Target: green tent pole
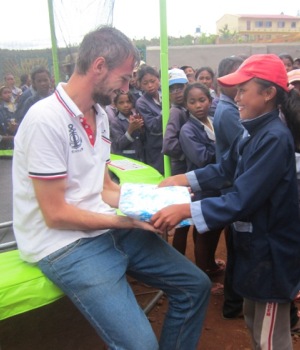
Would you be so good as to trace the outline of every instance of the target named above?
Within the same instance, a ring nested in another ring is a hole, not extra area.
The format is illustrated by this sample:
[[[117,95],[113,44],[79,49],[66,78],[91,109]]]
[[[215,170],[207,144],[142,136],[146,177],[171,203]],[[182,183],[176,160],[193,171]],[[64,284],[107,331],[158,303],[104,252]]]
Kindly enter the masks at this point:
[[[161,77],[162,99],[162,115],[163,131],[163,135],[165,134],[166,126],[168,121],[170,108],[169,101],[169,95],[168,72],[168,44],[167,25],[167,21],[166,0],[160,0],[160,61]],[[170,160],[168,156],[164,156],[164,176],[167,177],[171,175]]]
[[[53,69],[55,82],[56,86],[60,80],[59,63],[58,59],[57,44],[56,36],[55,31],[55,26],[53,10],[53,0],[48,0],[48,6],[49,18],[51,35],[52,49]]]

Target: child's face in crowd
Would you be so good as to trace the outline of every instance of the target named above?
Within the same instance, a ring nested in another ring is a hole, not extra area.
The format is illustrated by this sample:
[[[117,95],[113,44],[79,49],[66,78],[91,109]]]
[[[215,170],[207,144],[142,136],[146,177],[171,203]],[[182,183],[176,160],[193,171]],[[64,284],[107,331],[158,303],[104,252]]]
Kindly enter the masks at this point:
[[[294,86],[294,90],[295,88],[298,92],[299,94],[300,92],[300,81],[295,81],[290,84]]]
[[[4,88],[1,93],[1,97],[2,101],[6,102],[10,102],[12,97],[12,92],[10,88]]]
[[[198,77],[198,81],[207,86],[208,88],[212,88],[213,82],[213,80],[211,74],[207,71],[205,70],[201,72]]]
[[[7,86],[13,88],[15,83],[15,81],[13,75],[7,75],[5,78],[5,82]]]
[[[156,76],[149,74],[145,74],[143,78],[141,79],[140,88],[145,92],[153,96],[155,95],[160,87],[160,81]]]
[[[186,106],[190,113],[195,117],[200,120],[208,119],[207,118],[209,109],[211,105],[211,103],[209,99],[205,93],[200,89],[198,88],[192,88],[189,92],[187,97]]]
[[[173,84],[175,85],[171,85],[169,89],[170,95],[170,100],[172,104],[181,105],[184,103],[183,98],[185,86],[185,84]]]
[[[121,94],[123,95],[120,95],[116,104],[116,108],[117,108],[119,112],[126,116],[128,116],[132,114],[132,110],[133,106],[132,102],[131,102],[126,94]]]
[[[256,83],[253,79],[237,86],[237,93],[235,98],[235,102],[237,103],[241,119],[252,119],[264,114],[274,109],[275,105],[270,105],[270,101],[274,98],[269,93],[271,89],[262,89],[262,86]]]
[[[41,72],[43,73],[37,73],[35,77],[33,82],[33,86],[39,95],[43,96],[47,96],[51,87],[51,82],[49,77],[47,73],[45,72]]]
[[[287,58],[282,58],[282,60],[286,68],[287,73],[288,72],[292,70],[293,68],[293,62],[289,61],[291,60]]]
[[[195,73],[193,69],[189,67],[184,70],[184,71],[188,80],[190,83],[195,82]]]
[[[137,79],[137,73],[138,72],[134,71],[133,70],[132,77],[130,80],[129,85],[132,87],[138,88]]]

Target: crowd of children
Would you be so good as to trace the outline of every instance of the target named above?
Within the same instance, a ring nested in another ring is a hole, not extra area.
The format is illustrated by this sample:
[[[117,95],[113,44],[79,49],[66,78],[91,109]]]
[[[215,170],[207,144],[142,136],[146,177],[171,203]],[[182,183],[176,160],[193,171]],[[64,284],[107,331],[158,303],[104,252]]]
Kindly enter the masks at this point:
[[[17,131],[19,125],[29,108],[38,101],[52,94],[54,90],[51,81],[50,71],[44,67],[36,67],[32,70],[31,77],[27,74],[22,74],[20,78],[20,87],[17,87],[14,75],[10,73],[5,74],[4,79],[4,83],[0,88],[0,150],[6,150],[13,149],[14,143],[14,137]]]

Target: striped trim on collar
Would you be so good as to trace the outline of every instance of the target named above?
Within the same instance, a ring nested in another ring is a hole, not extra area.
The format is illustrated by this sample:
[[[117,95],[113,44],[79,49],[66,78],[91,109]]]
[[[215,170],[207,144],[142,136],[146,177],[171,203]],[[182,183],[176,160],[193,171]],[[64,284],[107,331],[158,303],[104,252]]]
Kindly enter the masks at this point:
[[[55,95],[60,103],[66,110],[70,116],[75,117],[76,117],[76,115],[70,108],[64,100],[59,91],[56,88],[55,93]]]

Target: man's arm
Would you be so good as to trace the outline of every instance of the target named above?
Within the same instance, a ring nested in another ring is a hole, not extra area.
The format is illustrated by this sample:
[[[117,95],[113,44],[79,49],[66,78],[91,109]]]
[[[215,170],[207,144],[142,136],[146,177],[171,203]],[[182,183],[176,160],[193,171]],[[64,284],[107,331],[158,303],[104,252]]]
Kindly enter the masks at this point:
[[[102,194],[103,201],[108,204],[112,207],[114,208],[118,208],[119,204],[120,194],[120,187],[117,183],[113,182],[108,172],[108,168],[106,166],[106,169],[104,177],[104,184]]]
[[[48,227],[64,230],[89,230],[104,229],[127,228],[141,228],[153,231],[155,230],[150,224],[129,218],[125,216],[111,215],[97,213],[79,208],[66,202],[65,197],[66,183],[66,179],[56,179],[50,180],[32,179],[35,192],[38,202],[46,223]],[[111,205],[117,207],[119,195],[119,186],[111,181],[107,172],[105,177],[103,197],[106,202]]]

